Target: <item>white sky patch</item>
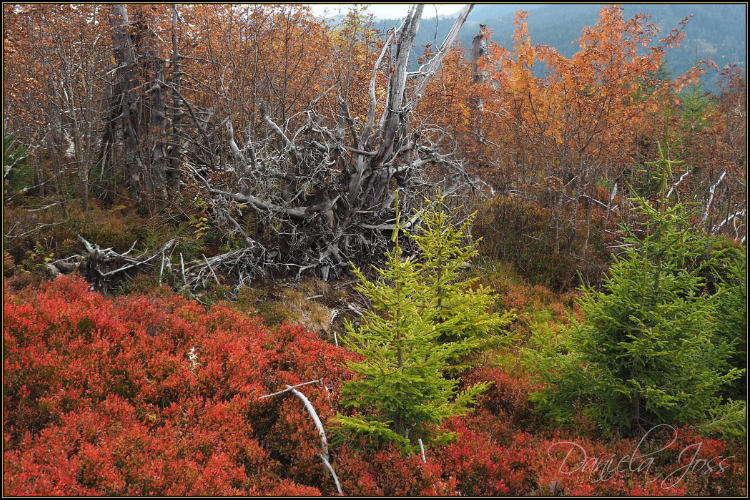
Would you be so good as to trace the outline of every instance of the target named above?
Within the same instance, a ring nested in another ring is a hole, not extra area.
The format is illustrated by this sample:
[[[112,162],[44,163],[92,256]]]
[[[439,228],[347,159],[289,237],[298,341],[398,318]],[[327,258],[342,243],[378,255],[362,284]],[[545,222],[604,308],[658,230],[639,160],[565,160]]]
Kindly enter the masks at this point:
[[[366,12],[371,13],[377,18],[384,19],[393,19],[405,17],[410,4],[359,4],[369,6]],[[332,17],[340,13],[345,14],[348,10],[349,4],[338,3],[340,4],[308,4],[315,16],[323,16]],[[445,15],[459,12],[464,6],[464,4],[426,4],[423,13],[423,18],[435,17],[437,8],[437,15]]]

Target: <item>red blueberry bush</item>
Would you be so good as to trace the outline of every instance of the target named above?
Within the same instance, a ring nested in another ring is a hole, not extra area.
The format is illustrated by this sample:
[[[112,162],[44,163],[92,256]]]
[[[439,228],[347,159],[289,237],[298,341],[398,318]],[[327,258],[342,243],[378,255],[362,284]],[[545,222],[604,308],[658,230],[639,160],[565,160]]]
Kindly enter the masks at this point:
[[[61,278],[38,289],[4,290],[3,361],[4,493],[10,495],[335,495],[335,484],[319,458],[320,442],[315,426],[299,400],[289,393],[262,399],[286,386],[318,379],[323,383],[300,387],[316,409],[326,430],[337,410],[340,385],[353,375],[343,365],[355,355],[320,340],[315,334],[286,324],[271,331],[258,320],[216,305],[209,310],[175,295],[119,298],[113,301],[91,292],[80,278]],[[447,421],[445,428],[458,436],[447,446],[428,446],[424,453],[404,457],[396,446],[369,447],[365,439],[330,447],[331,461],[345,495],[744,495],[746,491],[746,444],[707,439],[688,429],[651,434],[641,443],[636,439],[597,439],[590,426],[555,432],[536,411],[527,394],[539,388],[527,380],[512,378],[499,369],[482,367],[464,375],[462,384],[493,381],[491,388],[479,398],[473,413]]]
[[[141,297],[111,301],[88,291],[87,283],[75,278],[60,278],[40,290],[4,291],[4,490],[9,495],[90,494],[230,495],[243,493],[301,495],[332,491],[334,487],[319,458],[319,442],[313,423],[300,402],[289,393],[260,400],[259,396],[280,391],[284,386],[319,379],[328,387],[316,384],[302,388],[325,423],[333,413],[334,395],[348,373],[340,368],[352,354],[321,341],[302,328],[285,325],[270,333],[259,321],[217,306],[209,311],[176,295],[167,298]]]

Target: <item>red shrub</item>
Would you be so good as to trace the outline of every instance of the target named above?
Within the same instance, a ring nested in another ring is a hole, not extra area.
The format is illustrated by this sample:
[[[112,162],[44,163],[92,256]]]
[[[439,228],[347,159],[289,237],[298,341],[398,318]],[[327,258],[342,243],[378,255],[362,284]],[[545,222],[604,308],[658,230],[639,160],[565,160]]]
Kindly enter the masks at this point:
[[[337,448],[334,463],[343,491],[349,496],[441,496],[458,494],[456,478],[445,477],[441,463],[435,459],[435,454],[440,451],[429,448],[425,449],[426,464],[419,453],[405,458],[397,445],[390,443],[377,450],[362,450],[365,444],[363,439],[356,452],[347,443]]]
[[[209,311],[178,296],[122,299],[114,302],[89,292],[86,283],[77,278],[60,278],[41,290],[5,291],[4,318],[4,396],[5,486],[10,494],[106,494],[221,495],[278,492],[321,493],[315,486],[325,482],[326,492],[335,489],[318,456],[320,441],[309,415],[291,393],[260,400],[259,396],[283,389],[285,385],[319,379],[326,382],[328,390],[318,384],[302,388],[325,422],[333,415],[331,391],[336,391],[348,373],[342,367],[349,354],[324,342],[302,329],[284,325],[276,332],[267,332],[260,322],[217,306]]]
[[[463,378],[463,383],[467,386],[480,382],[490,381],[492,383],[486,392],[476,400],[481,409],[486,410],[496,417],[496,422],[507,428],[522,428],[529,430],[540,428],[547,425],[546,419],[535,411],[534,405],[529,398],[530,393],[538,390],[538,385],[528,379],[522,380],[511,376],[498,368],[480,367]]]
[[[335,495],[335,484],[320,460],[320,437],[300,400],[288,392],[259,400],[260,396],[315,379],[323,382],[299,388],[316,409],[326,429],[336,412],[340,384],[351,376],[344,363],[355,355],[321,341],[303,328],[284,325],[270,332],[259,321],[216,305],[209,311],[176,295],[120,299],[114,302],[92,293],[81,279],[62,277],[40,290],[4,288],[3,354],[4,490],[8,495]],[[600,441],[590,432],[582,436],[546,431],[547,421],[536,412],[527,395],[536,388],[495,368],[480,368],[465,376],[464,385],[492,379],[494,383],[478,401],[475,411],[445,423],[458,437],[448,445],[425,449],[426,464],[420,455],[403,457],[395,445],[370,450],[365,441],[330,447],[332,464],[346,495],[705,495],[746,494],[746,443],[706,439],[693,431],[681,429],[676,435],[652,433],[643,441],[616,438]]]

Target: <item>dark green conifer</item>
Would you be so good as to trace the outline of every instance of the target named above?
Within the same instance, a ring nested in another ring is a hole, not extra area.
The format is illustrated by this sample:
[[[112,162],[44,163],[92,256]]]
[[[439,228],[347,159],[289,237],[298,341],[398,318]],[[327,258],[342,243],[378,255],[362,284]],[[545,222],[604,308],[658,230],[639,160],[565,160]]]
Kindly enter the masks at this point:
[[[725,361],[732,352],[731,345],[713,342],[719,296],[706,293],[701,268],[710,264],[711,238],[692,228],[691,219],[694,213],[681,204],[668,208],[664,193],[671,164],[664,156],[660,162],[661,200],[657,208],[641,197],[632,198],[644,220],[637,232],[628,231],[624,256],[615,259],[600,291],[588,288],[579,303],[583,320],[575,321],[563,346],[555,351],[528,352],[529,365],[546,383],[547,389],[533,396],[540,406],[562,422],[569,421],[580,410],[592,417],[606,430],[616,429],[626,434],[640,432],[657,424],[696,423],[712,418],[713,411],[722,404],[721,388],[741,376],[743,370],[730,367]]]

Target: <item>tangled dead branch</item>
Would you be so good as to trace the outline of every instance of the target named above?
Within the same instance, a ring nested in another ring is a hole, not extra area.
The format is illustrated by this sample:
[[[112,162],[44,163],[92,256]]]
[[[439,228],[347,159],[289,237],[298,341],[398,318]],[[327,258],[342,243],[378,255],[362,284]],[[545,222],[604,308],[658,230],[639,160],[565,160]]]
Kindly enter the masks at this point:
[[[235,163],[220,167],[232,179],[219,185],[188,163],[195,178],[201,181],[201,195],[211,205],[214,222],[240,237],[247,247],[210,259],[196,260],[185,269],[184,283],[189,286],[204,285],[219,268],[237,275],[241,283],[272,270],[298,276],[313,273],[325,280],[336,278],[348,269],[351,262],[363,267],[380,259],[388,248],[395,215],[396,190],[402,213],[411,213],[440,189],[447,197],[462,197],[471,187],[472,181],[452,150],[447,132],[424,122],[413,112],[472,8],[468,4],[458,17],[449,35],[436,53],[418,72],[408,74],[409,54],[418,30],[424,5],[414,5],[399,28],[389,33],[373,69],[368,89],[362,90],[370,99],[364,126],[351,116],[349,103],[339,94],[336,99],[337,106],[322,106],[322,97],[332,92],[336,86],[330,86],[300,112],[282,122],[275,119],[263,103],[259,107],[260,118],[265,126],[259,137],[248,137],[241,149],[235,141],[231,116],[224,119],[221,128],[227,130],[228,158]],[[238,222],[250,217],[256,221],[254,234],[248,234]],[[379,73],[387,75],[386,93],[375,93]]]
[[[90,290],[105,293],[125,280],[130,280],[137,274],[155,266],[159,256],[163,257],[165,253],[173,244],[175,240],[171,240],[159,249],[149,254],[145,252],[136,257],[127,256],[135,247],[136,241],[127,252],[117,253],[110,248],[102,249],[96,244],[91,243],[79,235],[79,239],[83,244],[86,251],[84,255],[76,255],[45,264],[46,269],[54,278],[61,274],[70,274],[83,265],[83,273],[90,285]]]

